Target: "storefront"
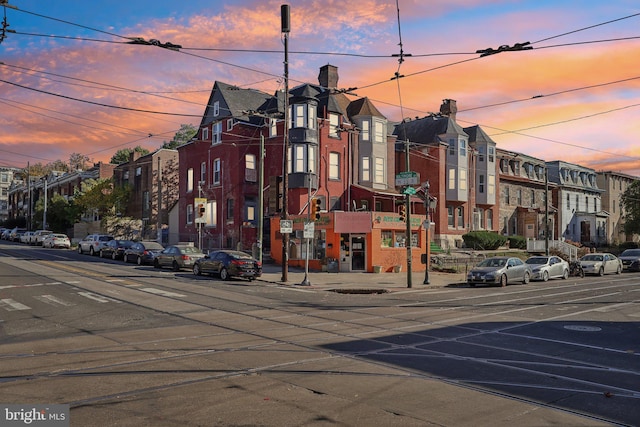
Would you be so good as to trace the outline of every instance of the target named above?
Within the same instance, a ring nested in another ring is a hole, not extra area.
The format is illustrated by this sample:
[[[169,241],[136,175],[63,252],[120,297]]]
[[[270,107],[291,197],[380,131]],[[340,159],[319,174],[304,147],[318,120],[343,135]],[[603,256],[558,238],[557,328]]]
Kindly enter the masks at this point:
[[[308,246],[309,258],[309,268],[316,271],[345,272],[378,272],[407,271],[407,246],[406,223],[401,220],[398,214],[387,212],[352,212],[334,211],[321,214],[319,220],[314,223],[313,239],[304,239],[304,226],[307,220],[306,215],[288,217],[293,221],[293,231],[290,235],[289,254],[289,266],[304,267]],[[424,215],[411,215],[411,223],[412,271],[424,271],[425,267],[421,262],[422,257],[426,252],[428,260],[430,254]],[[271,218],[271,256],[279,265],[282,261],[282,235],[279,230],[280,218]]]

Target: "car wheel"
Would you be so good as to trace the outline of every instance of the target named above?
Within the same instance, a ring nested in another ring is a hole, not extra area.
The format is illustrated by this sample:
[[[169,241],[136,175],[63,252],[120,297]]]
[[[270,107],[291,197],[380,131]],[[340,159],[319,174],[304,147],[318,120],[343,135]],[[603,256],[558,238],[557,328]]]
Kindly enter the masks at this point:
[[[138,256],[136,261],[137,263],[137,265],[141,266],[143,264],[142,261],[142,257],[140,256]]]
[[[549,273],[546,271],[544,271],[542,277],[542,281],[547,282],[549,279]]]
[[[563,273],[562,279],[564,280],[568,279],[569,275],[569,272],[566,268]]]
[[[178,265],[177,261],[173,261],[172,266],[172,270],[175,271],[179,271],[180,269],[179,265]]]
[[[89,253],[91,256],[95,256],[95,252],[92,246],[91,248],[90,246]]]
[[[154,268],[159,269],[163,268],[162,267],[159,261],[157,259],[155,260],[154,261]]]
[[[98,254],[100,258],[104,258],[104,251],[102,250],[100,250]]]
[[[617,269],[616,274],[621,274],[622,272],[622,268],[618,265]]]
[[[229,280],[229,275],[227,269],[223,267],[220,271],[220,278],[223,280]]]
[[[528,284],[530,281],[530,273],[526,271],[523,280],[523,284]],[[549,273],[545,272],[547,276],[547,281],[548,279],[548,274]]]
[[[600,267],[598,274],[600,276],[604,276],[604,267]]]
[[[78,245],[78,252],[79,254],[83,254],[83,251],[81,245]]]
[[[255,280],[255,277],[252,276],[247,279],[251,282]]]
[[[502,287],[506,287],[508,283],[508,280],[506,274],[503,274],[500,279],[500,286]]]
[[[200,271],[200,266],[197,264],[195,264],[193,268],[193,274],[199,276],[202,274],[201,269]]]
[[[112,260],[117,260],[117,257],[116,252],[113,252],[112,255]]]

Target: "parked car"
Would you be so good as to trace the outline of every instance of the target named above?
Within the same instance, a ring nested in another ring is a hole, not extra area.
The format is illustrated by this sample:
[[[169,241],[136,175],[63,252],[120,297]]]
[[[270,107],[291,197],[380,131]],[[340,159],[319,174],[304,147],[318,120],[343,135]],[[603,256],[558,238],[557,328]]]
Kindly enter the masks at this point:
[[[22,235],[21,234],[19,239],[21,243],[30,244],[33,236],[34,232],[30,231],[26,231]]]
[[[570,268],[568,262],[557,256],[532,256],[525,261],[531,268],[531,280],[537,280],[546,281],[553,278],[558,278],[567,279],[569,276]]]
[[[260,262],[244,252],[232,250],[220,250],[208,253],[205,257],[197,259],[193,267],[193,274],[200,275],[204,273],[213,274],[218,274],[222,280],[227,280],[233,277],[241,277],[249,279],[251,281],[262,275],[262,266]]]
[[[48,230],[36,230],[33,234],[30,241],[30,244],[35,245],[40,245],[40,247],[43,243],[44,238],[48,235],[53,233],[52,231]]]
[[[200,249],[190,245],[173,245],[168,247],[156,255],[153,264],[155,268],[170,267],[176,272],[182,268],[192,268],[197,259],[205,256]]]
[[[63,248],[70,249],[71,245],[70,240],[67,235],[58,233],[53,233],[46,235],[42,243],[43,248]]]
[[[28,231],[24,228],[14,227],[16,228],[12,229],[8,237],[8,240],[16,242],[18,242],[21,240],[21,236]]]
[[[585,274],[599,275],[601,276],[608,273],[613,273],[620,274],[623,268],[621,260],[611,253],[591,253],[580,258],[580,262]]]
[[[114,239],[109,241],[100,249],[99,254],[101,258],[109,257],[114,260],[119,259],[123,259],[124,254],[125,250],[131,247],[135,243],[130,240],[124,240]]]
[[[624,270],[633,271],[640,271],[640,249],[628,249],[623,251],[619,258],[622,262],[623,268]]]
[[[98,255],[100,251],[109,241],[114,240],[114,237],[110,235],[100,234],[91,234],[88,235],[78,243],[78,253],[82,254],[87,252],[91,255]]]
[[[11,229],[2,229],[2,233],[0,235],[0,239],[4,240],[8,240],[9,238],[10,232],[11,234]]]
[[[153,241],[143,241],[139,242],[136,242],[129,248],[124,251],[124,262],[134,262],[139,265],[148,264],[153,265],[156,255],[165,249],[160,243]]]
[[[492,257],[486,259],[470,270],[467,276],[467,283],[472,287],[478,284],[497,284],[503,287],[510,283],[519,282],[526,284],[529,283],[532,274],[530,266],[517,257]]]

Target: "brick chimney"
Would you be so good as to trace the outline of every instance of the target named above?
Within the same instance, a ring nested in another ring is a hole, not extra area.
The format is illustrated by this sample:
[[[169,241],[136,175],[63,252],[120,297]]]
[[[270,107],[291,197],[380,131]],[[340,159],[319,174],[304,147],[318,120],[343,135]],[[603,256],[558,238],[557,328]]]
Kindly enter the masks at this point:
[[[319,85],[326,88],[332,89],[336,89],[338,85],[338,67],[328,64],[321,67],[320,72],[318,77]]]
[[[456,119],[457,107],[457,105],[456,100],[448,99],[444,99],[440,108],[440,112],[442,115],[447,116],[454,120]]]

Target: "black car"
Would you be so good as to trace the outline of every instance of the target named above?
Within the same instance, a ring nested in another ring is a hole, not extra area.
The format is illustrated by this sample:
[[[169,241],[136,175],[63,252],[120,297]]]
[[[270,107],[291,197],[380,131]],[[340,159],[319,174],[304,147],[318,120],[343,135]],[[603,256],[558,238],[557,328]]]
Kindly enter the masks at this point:
[[[197,259],[205,257],[201,250],[189,244],[181,244],[177,245],[169,246],[162,251],[158,253],[154,260],[153,264],[155,268],[160,269],[166,266],[171,267],[174,271],[178,271],[182,268],[187,268],[191,269]]]
[[[640,271],[640,249],[628,249],[623,251],[619,258],[622,262],[624,270],[633,271]]]
[[[100,258],[110,257],[114,260],[118,259],[122,259],[124,254],[125,250],[131,247],[135,243],[130,240],[124,240],[114,239],[106,243],[103,248],[100,249],[99,254]]]
[[[218,274],[222,280],[227,280],[233,277],[241,277],[249,279],[251,281],[261,276],[262,270],[262,265],[260,262],[244,252],[232,250],[219,250],[210,253],[203,258],[197,260],[193,267],[193,274],[200,275],[203,273]]]
[[[124,262],[134,262],[140,265],[146,264],[153,265],[156,255],[165,249],[160,243],[153,241],[142,241],[140,242],[136,242],[129,248],[125,250],[124,257]]]

